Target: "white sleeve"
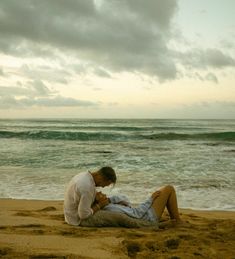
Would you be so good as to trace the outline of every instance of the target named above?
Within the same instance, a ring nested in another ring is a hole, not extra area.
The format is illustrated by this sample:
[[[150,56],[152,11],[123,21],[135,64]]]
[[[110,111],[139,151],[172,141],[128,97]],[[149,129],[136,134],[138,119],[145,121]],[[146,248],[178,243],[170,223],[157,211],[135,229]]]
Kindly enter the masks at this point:
[[[93,213],[93,209],[92,211],[91,207],[93,200],[93,198],[90,192],[88,191],[86,192],[82,192],[79,203],[78,210],[78,214],[80,219],[85,219],[92,215]]]
[[[130,201],[127,196],[123,195],[114,195],[109,197],[111,203],[115,204],[121,202],[121,201],[125,201],[130,207],[131,205]]]

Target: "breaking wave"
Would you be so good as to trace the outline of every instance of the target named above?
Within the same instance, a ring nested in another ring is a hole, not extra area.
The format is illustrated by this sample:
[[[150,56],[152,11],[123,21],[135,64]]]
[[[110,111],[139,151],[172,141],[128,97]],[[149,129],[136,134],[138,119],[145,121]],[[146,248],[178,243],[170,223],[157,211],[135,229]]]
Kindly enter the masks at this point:
[[[221,132],[189,134],[173,133],[154,133],[150,134],[130,133],[125,133],[117,132],[119,133],[111,132],[92,132],[70,131],[55,131],[42,130],[38,131],[21,131],[17,132],[11,131],[0,131],[0,138],[8,138],[31,139],[67,140],[92,141],[126,141],[135,139],[136,140],[145,140],[143,139],[150,140],[207,140],[230,141],[235,141],[235,132]]]

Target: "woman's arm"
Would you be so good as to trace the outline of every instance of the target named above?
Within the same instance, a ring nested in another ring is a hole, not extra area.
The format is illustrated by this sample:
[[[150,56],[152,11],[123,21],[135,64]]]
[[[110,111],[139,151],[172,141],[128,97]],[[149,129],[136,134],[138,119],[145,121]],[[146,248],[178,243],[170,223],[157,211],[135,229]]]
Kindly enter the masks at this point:
[[[110,203],[123,205],[126,206],[131,207],[131,204],[127,196],[123,195],[114,195],[109,197],[110,201]]]

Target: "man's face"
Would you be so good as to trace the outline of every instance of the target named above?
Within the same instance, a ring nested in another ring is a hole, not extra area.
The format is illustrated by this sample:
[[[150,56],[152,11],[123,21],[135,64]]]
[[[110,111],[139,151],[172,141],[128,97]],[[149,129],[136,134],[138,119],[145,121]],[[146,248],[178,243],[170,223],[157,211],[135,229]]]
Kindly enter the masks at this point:
[[[101,187],[105,187],[110,185],[111,184],[113,183],[111,181],[104,178],[105,177],[100,176],[97,182],[97,186]]]

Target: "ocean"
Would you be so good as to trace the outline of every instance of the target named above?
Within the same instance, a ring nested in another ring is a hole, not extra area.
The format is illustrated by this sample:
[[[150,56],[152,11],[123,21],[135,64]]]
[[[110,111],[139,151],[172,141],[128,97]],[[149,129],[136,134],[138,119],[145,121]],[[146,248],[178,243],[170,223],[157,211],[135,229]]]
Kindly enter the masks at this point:
[[[108,165],[113,167],[117,174],[118,180],[115,186],[105,188],[104,192],[109,195],[121,193],[127,195],[134,204],[145,200],[154,191],[163,185],[170,184],[174,185],[177,191],[179,207],[186,208],[212,210],[235,210],[235,120],[198,120],[144,119],[12,119],[0,119],[0,198],[63,200],[66,185],[75,174],[86,170],[94,171],[100,167]]]

